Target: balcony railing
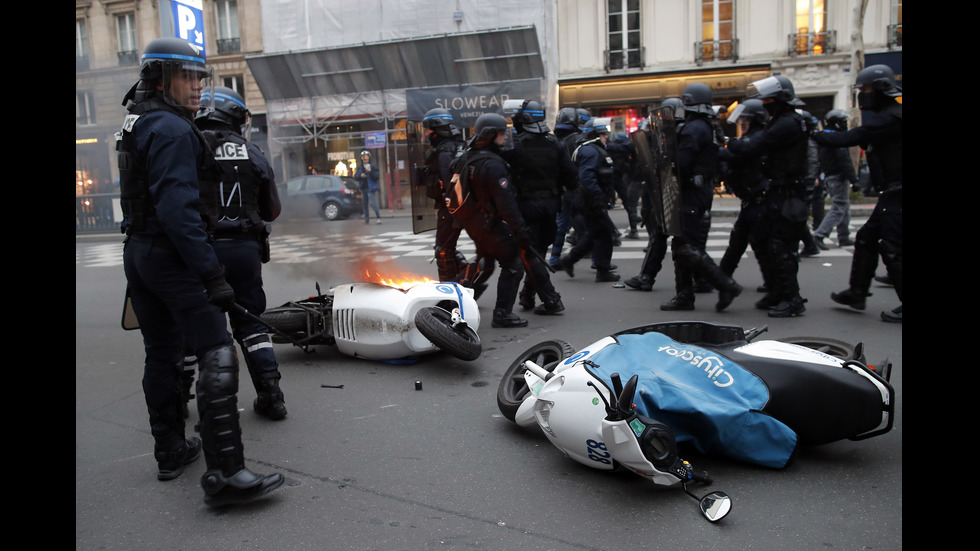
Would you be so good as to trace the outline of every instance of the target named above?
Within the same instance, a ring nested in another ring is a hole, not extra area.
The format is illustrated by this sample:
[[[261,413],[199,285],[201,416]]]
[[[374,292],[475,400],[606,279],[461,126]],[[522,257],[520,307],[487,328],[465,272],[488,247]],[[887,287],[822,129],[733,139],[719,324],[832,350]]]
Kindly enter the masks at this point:
[[[217,39],[217,49],[219,54],[229,54],[241,52],[240,42],[240,38],[230,38],[226,39]]]
[[[888,39],[888,43],[887,45],[889,49],[900,48],[902,47],[902,24],[896,24],[894,25],[889,25],[887,29]]]
[[[695,62],[699,67],[706,61],[737,61],[738,57],[738,39],[731,39],[729,40],[703,41],[694,43],[695,55]]]
[[[814,33],[798,33],[790,34],[788,38],[789,42],[788,53],[791,56],[804,55],[822,55],[836,52],[836,30],[829,31]]]

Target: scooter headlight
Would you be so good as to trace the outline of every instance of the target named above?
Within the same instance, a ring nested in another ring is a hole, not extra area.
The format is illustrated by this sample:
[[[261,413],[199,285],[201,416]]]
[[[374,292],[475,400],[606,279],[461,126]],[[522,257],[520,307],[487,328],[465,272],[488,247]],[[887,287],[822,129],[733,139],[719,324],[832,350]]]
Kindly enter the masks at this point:
[[[539,399],[535,403],[533,409],[534,415],[539,426],[548,434],[553,437],[557,437],[550,427],[550,415],[554,402]]]

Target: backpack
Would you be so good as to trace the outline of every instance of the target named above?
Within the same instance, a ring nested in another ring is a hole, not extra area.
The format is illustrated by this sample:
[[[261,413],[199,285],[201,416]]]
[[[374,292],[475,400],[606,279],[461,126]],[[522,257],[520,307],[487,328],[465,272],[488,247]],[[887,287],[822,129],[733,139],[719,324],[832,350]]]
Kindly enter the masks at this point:
[[[475,173],[479,166],[483,162],[492,158],[502,159],[493,152],[483,149],[467,149],[457,156],[452,162],[450,166],[453,175],[448,187],[445,200],[447,208],[456,220],[464,221],[473,217],[481,211],[481,207],[478,196],[473,193],[473,182]]]

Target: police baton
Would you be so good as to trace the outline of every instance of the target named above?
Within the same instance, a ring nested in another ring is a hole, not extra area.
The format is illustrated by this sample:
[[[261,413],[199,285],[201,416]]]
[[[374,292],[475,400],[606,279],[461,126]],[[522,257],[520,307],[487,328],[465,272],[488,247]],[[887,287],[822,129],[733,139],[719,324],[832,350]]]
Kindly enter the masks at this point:
[[[557,269],[552,266],[547,261],[532,245],[528,245],[526,250],[531,252],[534,256],[536,258],[544,264],[550,273],[556,273]]]

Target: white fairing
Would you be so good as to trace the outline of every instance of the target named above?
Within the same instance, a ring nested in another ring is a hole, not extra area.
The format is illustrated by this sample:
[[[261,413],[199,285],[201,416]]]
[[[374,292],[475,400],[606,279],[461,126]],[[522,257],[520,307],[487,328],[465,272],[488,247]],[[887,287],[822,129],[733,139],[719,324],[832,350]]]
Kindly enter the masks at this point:
[[[333,333],[338,351],[351,356],[377,360],[390,360],[421,354],[439,352],[438,348],[420,333],[415,324],[415,317],[420,309],[435,306],[444,301],[452,301],[459,305],[460,316],[474,332],[478,330],[480,321],[479,309],[473,297],[473,290],[454,283],[419,283],[406,290],[374,283],[351,283],[333,287]]]
[[[842,366],[843,360],[807,347],[773,340],[764,340],[755,342],[736,348],[738,352],[763,358],[786,360],[791,362],[798,361],[822,364],[838,367]]]

